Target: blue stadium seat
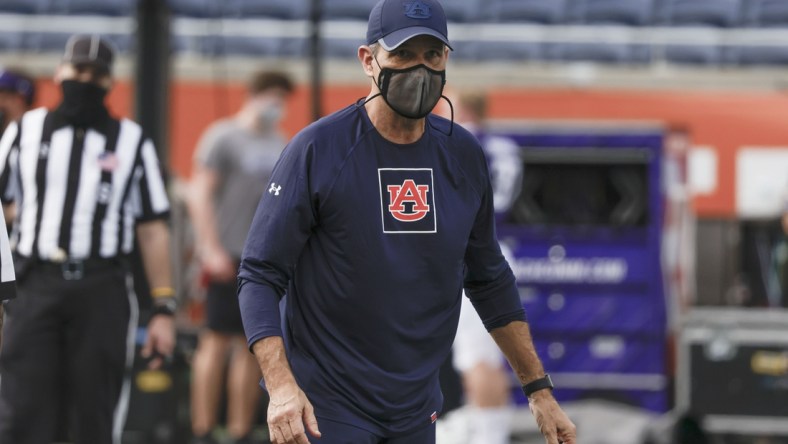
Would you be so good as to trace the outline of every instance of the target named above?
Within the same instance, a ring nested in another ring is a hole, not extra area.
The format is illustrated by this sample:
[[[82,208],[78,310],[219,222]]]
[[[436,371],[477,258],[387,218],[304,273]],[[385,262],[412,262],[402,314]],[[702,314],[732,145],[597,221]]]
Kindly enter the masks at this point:
[[[232,0],[233,15],[240,18],[253,18],[268,17],[282,19],[308,19],[311,8],[311,2],[307,0]]]
[[[450,52],[450,60],[455,61],[459,61],[478,60],[478,47],[479,43],[476,41],[455,41],[453,44],[454,50]]]
[[[228,14],[234,8],[233,1],[204,0],[166,0],[169,6],[171,11],[174,16],[182,16],[204,18],[220,17]]]
[[[367,21],[369,17],[370,12],[379,0],[331,0],[323,2],[323,17],[326,19],[354,19]]]
[[[0,31],[0,50],[7,51],[14,51],[18,50],[22,48],[24,43],[24,34],[20,32],[10,31]]]
[[[134,15],[137,4],[137,0],[56,0],[53,4],[53,6],[57,5],[56,10],[63,10],[66,14],[123,16]]]
[[[24,38],[24,46],[26,50],[33,52],[61,52],[64,50],[67,40],[73,34],[64,32],[26,32]]]
[[[261,56],[276,56],[280,54],[281,38],[269,38],[257,36],[221,35],[206,36],[202,39],[200,51],[203,55],[211,57],[220,57],[230,55]]]
[[[365,44],[364,38],[352,39],[343,39],[327,38],[322,41],[321,44],[322,53],[330,58],[352,59],[356,59],[359,46]],[[308,46],[304,48],[308,51]]]
[[[108,39],[114,46],[116,50],[120,53],[127,53],[133,50],[136,46],[136,34],[107,34],[103,36]]]
[[[649,25],[653,20],[655,9],[655,0],[583,0],[578,3],[576,13],[581,23],[596,24],[619,24],[637,26]]]
[[[489,0],[484,2],[479,8],[482,20],[497,22],[526,22],[550,24],[563,23],[568,16],[568,4],[566,0]]]
[[[746,5],[745,18],[745,24],[750,26],[761,27],[788,27],[788,1],[784,0],[749,0]]]
[[[172,53],[199,53],[202,45],[197,37],[178,34],[170,34],[170,44]]]
[[[480,6],[481,0],[452,0],[441,2],[449,22],[469,22],[477,20],[480,14]]]
[[[568,62],[581,62],[579,61],[606,63],[626,65],[637,65],[650,63],[651,59],[651,53],[650,48],[646,45],[640,45],[621,43],[579,42],[573,42],[571,43],[563,43],[555,45],[553,57],[561,61]]]
[[[741,0],[663,0],[663,4],[662,15],[666,24],[677,26],[695,26],[699,25],[703,26],[730,27],[738,25],[742,20],[742,4]]]
[[[542,60],[545,56],[544,45],[538,42],[491,41],[478,41],[474,42],[464,42],[461,44],[469,46],[469,51],[473,51],[473,58],[480,61],[522,62]]]
[[[788,66],[788,47],[784,46],[749,46],[745,47],[738,47],[734,49],[737,63],[742,66]]]
[[[730,55],[723,46],[715,45],[668,45],[661,50],[665,60],[671,63],[693,65],[720,66],[730,64]]]
[[[50,4],[50,0],[0,0],[0,12],[28,14],[44,13],[48,11]]]

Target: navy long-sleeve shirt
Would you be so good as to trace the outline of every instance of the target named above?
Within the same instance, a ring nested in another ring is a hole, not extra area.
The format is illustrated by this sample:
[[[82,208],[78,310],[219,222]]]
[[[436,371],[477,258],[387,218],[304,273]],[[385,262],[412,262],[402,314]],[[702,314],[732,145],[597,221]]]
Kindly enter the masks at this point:
[[[374,128],[363,106],[355,104],[318,121],[298,133],[283,152],[257,210],[245,246],[239,276],[239,298],[245,330],[250,345],[267,336],[284,335],[294,376],[316,409],[317,416],[352,424],[387,437],[428,425],[442,404],[437,370],[448,354],[456,331],[463,285],[489,330],[525,318],[512,273],[500,251],[495,234],[492,192],[484,154],[475,137],[457,125],[449,137],[450,122],[430,114],[423,137],[411,144],[395,144],[383,138]],[[278,300],[288,293],[284,333],[280,326]]]

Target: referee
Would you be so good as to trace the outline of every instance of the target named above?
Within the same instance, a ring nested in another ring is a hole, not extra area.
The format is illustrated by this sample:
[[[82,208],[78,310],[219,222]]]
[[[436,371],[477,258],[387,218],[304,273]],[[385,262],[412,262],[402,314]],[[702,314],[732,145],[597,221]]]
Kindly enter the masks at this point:
[[[16,253],[17,297],[6,303],[5,337],[0,359],[0,444],[49,444],[55,439],[60,404],[68,405],[70,435],[76,444],[119,444],[126,413],[130,386],[127,378],[133,360],[138,308],[125,258],[137,239],[154,298],[154,307],[142,356],[151,356],[151,366],[156,367],[174,348],[173,298],[169,260],[168,198],[153,143],[132,120],[111,118],[103,101],[112,84],[111,70],[114,53],[109,43],[97,36],[75,35],[67,42],[64,58],[54,77],[62,91],[63,101],[52,111],[42,108],[26,112],[18,123],[11,124],[0,141],[0,196],[5,204],[14,202],[17,208],[11,241]]]
[[[3,308],[2,302],[14,297],[15,291],[15,285],[14,280],[15,274],[12,259],[10,246],[6,228],[5,218],[3,214],[2,207],[0,207],[0,347],[2,342]]]

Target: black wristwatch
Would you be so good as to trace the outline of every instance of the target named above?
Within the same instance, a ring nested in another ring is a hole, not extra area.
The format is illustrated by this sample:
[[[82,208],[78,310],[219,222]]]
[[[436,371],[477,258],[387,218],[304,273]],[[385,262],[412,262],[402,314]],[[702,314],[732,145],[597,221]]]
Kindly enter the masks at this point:
[[[530,397],[530,395],[540,390],[547,389],[553,390],[554,386],[549,374],[545,374],[545,376],[537,379],[526,384],[521,387],[526,397]]]
[[[153,306],[151,312],[151,316],[159,315],[162,314],[170,316],[174,316],[177,309],[177,303],[174,298],[162,301],[156,301]]]

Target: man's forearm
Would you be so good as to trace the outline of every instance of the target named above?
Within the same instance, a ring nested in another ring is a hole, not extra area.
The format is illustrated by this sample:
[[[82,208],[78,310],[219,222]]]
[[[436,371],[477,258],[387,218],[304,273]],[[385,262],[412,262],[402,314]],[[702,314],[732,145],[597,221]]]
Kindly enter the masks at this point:
[[[544,376],[544,370],[541,362],[535,350],[529,328],[526,322],[518,321],[514,321],[504,326],[493,330],[490,333],[508,360],[521,384],[525,384],[535,380]]]
[[[140,250],[147,278],[152,289],[159,288],[167,288],[172,286],[172,281],[170,257],[170,244],[169,229],[165,221],[161,220],[141,223],[137,228],[137,232]]]
[[[218,180],[218,175],[212,170],[203,166],[196,166],[190,193],[187,202],[191,220],[194,226],[197,242],[197,246],[201,253],[214,250],[221,247],[219,239],[215,216],[214,196]]]
[[[269,336],[255,342],[252,346],[252,350],[260,367],[266,386],[269,391],[288,384],[296,384],[296,382],[288,361],[282,337],[278,336]]]

